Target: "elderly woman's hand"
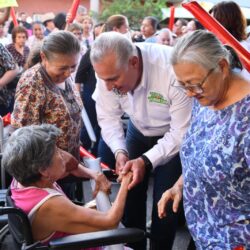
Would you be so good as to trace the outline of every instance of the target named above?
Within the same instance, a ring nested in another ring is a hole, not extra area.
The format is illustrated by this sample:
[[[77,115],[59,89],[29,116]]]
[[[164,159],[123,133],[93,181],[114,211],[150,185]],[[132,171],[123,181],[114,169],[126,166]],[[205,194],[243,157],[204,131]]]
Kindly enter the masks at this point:
[[[173,200],[173,211],[176,213],[178,210],[179,204],[182,198],[183,184],[183,180],[182,175],[178,180],[173,187],[164,192],[161,198],[158,203],[158,215],[161,219],[165,217],[166,217],[166,207],[169,201],[172,200]]]
[[[98,191],[102,191],[108,194],[112,193],[111,192],[111,184],[103,173],[99,172],[95,175],[94,179],[96,183],[95,188],[95,190],[93,192],[93,196],[95,197],[97,195]]]
[[[121,184],[127,186],[128,188],[128,186],[131,182],[133,178],[133,174],[131,171],[125,174],[120,174],[117,181],[121,182]]]

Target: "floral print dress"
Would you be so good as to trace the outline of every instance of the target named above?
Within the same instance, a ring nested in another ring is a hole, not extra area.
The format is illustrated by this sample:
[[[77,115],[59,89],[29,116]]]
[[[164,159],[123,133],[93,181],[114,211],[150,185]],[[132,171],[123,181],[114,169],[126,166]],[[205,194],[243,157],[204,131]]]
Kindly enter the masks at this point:
[[[14,70],[16,68],[16,64],[12,56],[8,50],[0,43],[0,78],[8,71],[10,70]],[[0,89],[0,105],[3,105],[7,107],[10,107],[11,104],[15,94],[15,88],[9,88],[6,86],[5,86]]]
[[[250,249],[250,96],[248,95],[240,101],[221,110],[212,110],[207,107],[203,107],[195,100],[191,125],[184,140],[181,150],[181,157],[183,169],[184,183],[184,193],[183,191],[185,214],[189,229],[196,243],[197,249],[226,250],[231,250],[237,246],[243,246],[247,249]]]
[[[79,159],[80,133],[82,122],[81,116],[82,102],[80,96],[77,91],[73,90],[73,85],[69,78],[65,81],[65,89],[62,89],[52,82],[40,63],[25,71],[18,83],[16,92],[14,108],[11,119],[12,126],[16,128],[33,124],[40,124],[44,123],[53,124],[62,130],[62,134],[58,137],[57,144],[58,147],[70,153]]]

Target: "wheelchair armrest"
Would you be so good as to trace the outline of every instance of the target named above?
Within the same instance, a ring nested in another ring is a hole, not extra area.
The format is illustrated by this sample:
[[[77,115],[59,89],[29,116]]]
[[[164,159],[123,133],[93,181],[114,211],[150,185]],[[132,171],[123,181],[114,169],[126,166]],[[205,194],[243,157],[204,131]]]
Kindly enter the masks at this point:
[[[137,241],[142,239],[145,237],[145,233],[142,229],[128,228],[120,228],[118,229],[108,230],[96,232],[87,233],[68,236],[58,239],[53,240],[49,242],[50,249],[65,249],[69,250],[74,249],[89,248],[94,247],[111,245],[123,243],[128,243]]]

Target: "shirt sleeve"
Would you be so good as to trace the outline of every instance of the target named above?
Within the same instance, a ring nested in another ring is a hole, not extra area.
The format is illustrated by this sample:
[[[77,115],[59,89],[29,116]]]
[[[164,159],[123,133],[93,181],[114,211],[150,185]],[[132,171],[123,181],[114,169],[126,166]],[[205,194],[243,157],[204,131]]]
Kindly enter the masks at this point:
[[[35,75],[26,71],[21,78],[18,83],[16,91],[14,107],[11,118],[11,123],[13,127],[17,128],[28,125],[33,124],[41,124],[44,110],[46,97],[45,86],[41,83],[41,79],[38,79],[37,75]]]
[[[154,168],[158,166],[166,163],[174,157],[178,153],[184,136],[186,132],[190,122],[192,105],[191,99],[187,97],[184,91],[178,89],[171,86],[169,88],[169,92],[170,106],[169,111],[171,120],[170,123],[170,128],[168,132],[166,132],[163,138],[159,139],[156,145],[151,149],[143,155],[146,155],[151,162]]]
[[[1,43],[0,45],[0,64],[2,68],[6,71],[12,70],[16,68],[16,65],[14,59],[10,53],[7,48],[5,48]]]
[[[93,99],[95,99],[96,103],[96,107],[98,123],[101,128],[101,133],[104,140],[108,145],[111,149],[114,154],[117,149],[122,149],[127,151],[126,146],[123,126],[121,118],[124,112],[121,106],[120,99],[127,97],[120,97],[116,96],[113,92],[106,89],[105,83],[101,80],[97,78],[97,82],[95,91],[93,95]]]

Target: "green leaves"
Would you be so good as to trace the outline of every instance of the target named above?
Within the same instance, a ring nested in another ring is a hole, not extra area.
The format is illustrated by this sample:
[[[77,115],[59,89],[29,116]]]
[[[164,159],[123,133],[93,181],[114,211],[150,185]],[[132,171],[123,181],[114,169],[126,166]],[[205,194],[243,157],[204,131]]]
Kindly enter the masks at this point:
[[[98,18],[99,21],[103,21],[107,20],[108,17],[115,14],[120,14],[124,15],[128,18],[131,29],[136,30],[138,30],[144,17],[149,16],[154,16],[160,19],[161,21],[162,17],[162,13],[161,8],[166,7],[166,0],[148,0],[144,1],[138,0],[113,0],[115,1],[102,0],[102,11],[97,18]]]

